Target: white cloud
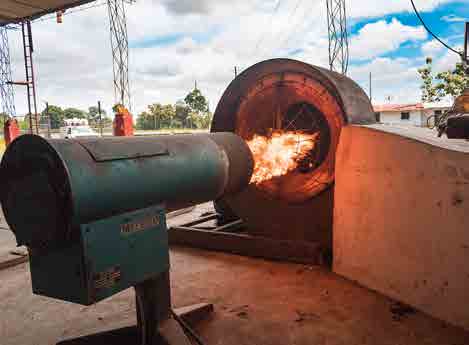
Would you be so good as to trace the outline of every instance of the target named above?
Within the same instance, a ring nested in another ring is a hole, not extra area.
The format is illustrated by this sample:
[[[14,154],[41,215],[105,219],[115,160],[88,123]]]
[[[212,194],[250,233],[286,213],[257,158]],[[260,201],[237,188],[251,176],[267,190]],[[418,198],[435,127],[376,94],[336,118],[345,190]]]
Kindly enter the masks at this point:
[[[323,66],[327,66],[327,27],[324,0],[301,1],[297,7],[298,0],[281,0],[279,9],[272,16],[277,0],[241,0],[237,1],[219,0],[184,1],[176,0],[140,0],[127,8],[129,38],[132,45],[147,48],[131,48],[130,53],[130,74],[134,114],[144,110],[147,104],[155,102],[172,103],[184,97],[197,80],[200,87],[209,98],[213,110],[219,98],[232,79],[234,65],[242,70],[259,61],[267,58],[288,56]],[[108,19],[106,5],[64,16],[64,24],[56,24],[53,19],[34,23],[35,61],[39,109],[43,109],[43,101],[58,105],[79,107],[84,109],[100,100],[109,112],[114,101]],[[382,31],[378,35],[365,31],[352,40],[352,53],[362,57],[366,55],[373,57],[393,49],[406,41],[423,38],[420,30],[393,21],[389,23],[376,24],[375,29]],[[408,0],[354,0],[352,5],[348,1],[348,12],[350,20],[410,10]],[[400,78],[377,81],[377,86],[385,90],[386,83],[397,89],[412,80],[405,70],[413,67],[405,61],[388,62],[378,59],[371,64],[377,76],[382,68],[382,78],[393,73],[392,64],[402,69]],[[20,32],[10,32],[10,44],[12,52],[14,80],[24,80],[24,67]],[[26,100],[24,88],[16,87],[16,103],[19,115],[26,113]],[[417,4],[422,11],[430,10],[440,3],[450,1],[418,0]],[[152,40],[164,38],[168,36],[175,37],[174,42],[158,46],[150,44]],[[361,71],[356,67],[352,76],[358,78],[361,72],[367,74],[364,66]]]
[[[419,78],[417,68],[410,59],[402,58],[398,58],[394,59],[377,57],[368,63],[358,66],[351,66],[349,70],[349,76],[362,86],[368,93],[369,87],[369,75],[371,72],[372,80],[373,103],[384,103],[389,96],[394,103],[409,103],[418,101],[420,99]]]
[[[441,20],[452,23],[453,22],[464,22],[468,19],[460,17],[453,14],[448,14],[450,15],[446,15],[442,17],[441,16]]]
[[[432,57],[441,52],[444,48],[444,47],[441,43],[434,39],[424,43],[421,48],[424,55]]]
[[[461,60],[460,56],[451,51],[447,50],[446,51],[441,58],[433,62],[433,70],[438,73],[438,72],[442,72],[454,69],[456,64],[457,63],[461,62]],[[462,47],[458,46],[455,46],[454,49],[457,50],[461,50]]]
[[[398,49],[400,45],[408,41],[415,41],[427,39],[427,34],[424,28],[420,26],[416,27],[404,25],[394,17],[389,23],[384,20],[382,20],[368,24],[359,30],[358,34],[351,38],[350,50],[351,58],[359,60],[368,59]]]
[[[352,1],[348,2],[347,8],[349,16],[352,18],[375,17],[392,13],[407,12],[412,12],[413,10],[409,0],[385,0],[387,1],[379,0],[354,0],[352,6]],[[423,12],[430,11],[442,4],[450,2],[454,0],[414,0],[415,4],[419,11]]]

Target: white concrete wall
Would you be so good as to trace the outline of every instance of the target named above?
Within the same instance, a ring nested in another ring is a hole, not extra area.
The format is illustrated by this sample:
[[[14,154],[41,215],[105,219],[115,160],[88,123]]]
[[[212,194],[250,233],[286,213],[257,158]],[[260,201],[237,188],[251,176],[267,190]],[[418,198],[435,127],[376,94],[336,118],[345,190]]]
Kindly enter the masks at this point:
[[[457,144],[453,141],[435,138],[419,138],[387,133],[381,130],[357,126],[347,126],[342,131],[337,153],[333,235],[334,271],[361,284],[419,309],[433,316],[469,330],[469,148],[466,142]]]
[[[386,124],[410,125],[418,126],[422,126],[422,116],[421,111],[410,111],[410,119],[408,120],[401,120],[401,112],[380,112],[380,122]]]

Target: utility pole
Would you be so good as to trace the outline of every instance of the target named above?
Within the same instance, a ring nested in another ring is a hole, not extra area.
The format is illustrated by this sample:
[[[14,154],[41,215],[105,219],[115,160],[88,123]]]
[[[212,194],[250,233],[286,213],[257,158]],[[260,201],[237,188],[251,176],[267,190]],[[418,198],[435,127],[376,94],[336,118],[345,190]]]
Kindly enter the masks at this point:
[[[469,74],[469,60],[468,62],[469,57],[468,53],[469,37],[469,22],[466,22],[465,25],[465,30],[464,47],[463,58],[463,62],[466,72],[466,74]]]
[[[103,132],[102,117],[101,107],[101,103],[102,102],[98,101],[98,111],[99,119],[100,133],[101,137],[103,136]]]
[[[346,6],[345,0],[326,0],[327,10],[328,39],[329,43],[329,62],[330,70],[335,71],[339,73],[346,74],[348,68],[349,58],[349,48],[347,27]]]
[[[49,110],[49,106],[48,102],[45,102],[46,107],[45,112],[45,113],[47,117],[47,137],[50,138],[51,138],[51,122]]]
[[[372,74],[370,71],[369,76],[369,94],[370,102],[372,102]]]

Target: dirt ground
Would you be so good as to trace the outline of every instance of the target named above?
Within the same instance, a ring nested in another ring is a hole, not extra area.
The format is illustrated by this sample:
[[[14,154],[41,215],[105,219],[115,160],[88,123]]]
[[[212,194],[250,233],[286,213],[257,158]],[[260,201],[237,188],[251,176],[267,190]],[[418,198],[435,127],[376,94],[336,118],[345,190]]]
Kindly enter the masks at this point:
[[[201,302],[214,303],[215,311],[209,318],[193,326],[208,345],[353,345],[357,344],[370,345],[465,345],[469,344],[469,333],[415,311],[332,273],[324,268],[276,262],[186,248],[173,248],[171,252],[172,268],[171,275],[174,306],[178,307]],[[85,307],[32,295],[28,263],[20,265],[0,271],[0,345],[34,345],[57,344],[64,340],[103,331],[135,324],[134,295],[132,288],[90,307]],[[124,338],[98,342],[100,344],[132,344]],[[11,240],[0,241],[3,250],[15,244]],[[0,238],[6,236],[6,230],[0,229]],[[61,344],[72,344],[67,341]]]

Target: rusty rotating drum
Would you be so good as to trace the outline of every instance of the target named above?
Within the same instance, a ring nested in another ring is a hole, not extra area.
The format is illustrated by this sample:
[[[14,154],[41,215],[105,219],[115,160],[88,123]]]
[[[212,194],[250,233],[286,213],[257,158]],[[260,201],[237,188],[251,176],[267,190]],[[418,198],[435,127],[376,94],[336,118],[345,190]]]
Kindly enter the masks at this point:
[[[314,148],[308,155],[307,164],[303,165],[285,175],[257,185],[252,184],[241,193],[218,200],[215,206],[224,213],[233,213],[245,220],[251,232],[275,238],[318,242],[330,248],[333,201],[333,187],[336,148],[338,144],[342,127],[351,124],[369,124],[375,122],[372,106],[365,92],[352,80],[340,74],[301,62],[288,59],[273,59],[258,63],[243,72],[226,89],[217,107],[212,124],[212,132],[231,131],[250,141],[255,135],[267,136],[274,131],[300,131],[304,133],[318,133],[318,139]]]

